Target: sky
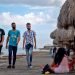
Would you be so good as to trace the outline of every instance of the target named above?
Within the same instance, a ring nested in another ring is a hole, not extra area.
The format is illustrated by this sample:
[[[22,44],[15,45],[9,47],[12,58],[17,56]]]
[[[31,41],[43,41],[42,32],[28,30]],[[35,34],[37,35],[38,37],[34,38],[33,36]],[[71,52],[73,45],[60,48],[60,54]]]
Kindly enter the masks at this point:
[[[3,28],[5,31],[5,38],[4,45],[5,47],[6,39],[8,32],[11,28],[11,23],[14,22],[16,23],[18,31],[19,30],[21,34],[21,40],[19,44],[19,47],[22,47],[23,36],[22,38],[24,32],[26,31],[26,23],[29,22],[30,22],[32,26],[32,31],[33,29],[36,33],[37,45],[38,49],[40,46],[41,48],[45,45],[50,44],[48,45],[52,45],[53,44],[52,40],[53,41],[50,37],[50,33],[57,28],[57,19],[59,15],[60,11],[61,8],[65,1],[66,0],[0,0],[0,28]]]

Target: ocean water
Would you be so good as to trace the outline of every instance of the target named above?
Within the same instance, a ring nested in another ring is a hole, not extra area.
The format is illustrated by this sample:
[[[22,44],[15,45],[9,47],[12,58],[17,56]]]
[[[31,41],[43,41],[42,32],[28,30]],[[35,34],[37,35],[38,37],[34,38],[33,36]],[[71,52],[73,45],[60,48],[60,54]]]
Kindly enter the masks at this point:
[[[25,49],[23,50],[22,48],[18,48],[17,53],[17,55],[26,55]],[[2,48],[2,55],[7,56],[8,54],[8,49],[4,48]],[[39,51],[41,50],[39,49],[33,49],[34,52]]]

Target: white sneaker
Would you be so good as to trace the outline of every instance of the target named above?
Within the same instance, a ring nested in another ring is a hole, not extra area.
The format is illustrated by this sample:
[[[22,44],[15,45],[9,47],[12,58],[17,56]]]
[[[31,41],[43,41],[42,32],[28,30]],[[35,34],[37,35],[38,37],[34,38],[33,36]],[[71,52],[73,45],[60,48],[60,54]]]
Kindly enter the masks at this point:
[[[32,69],[34,67],[32,65],[28,68]]]

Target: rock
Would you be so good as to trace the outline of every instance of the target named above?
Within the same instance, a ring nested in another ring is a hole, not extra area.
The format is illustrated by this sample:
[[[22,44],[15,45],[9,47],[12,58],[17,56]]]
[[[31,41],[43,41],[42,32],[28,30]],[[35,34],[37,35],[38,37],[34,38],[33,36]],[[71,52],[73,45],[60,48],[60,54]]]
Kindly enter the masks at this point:
[[[60,13],[58,19],[58,25],[57,23],[58,28],[63,28],[64,26],[65,29],[69,27],[70,26],[71,26],[75,27],[75,0],[67,0],[62,7],[60,11]]]
[[[75,0],[66,0],[66,1],[63,5],[60,11],[60,13],[58,17],[57,28],[57,29],[52,32],[50,36],[53,40],[54,39],[53,43],[58,45],[61,44],[65,44],[65,43],[69,44],[73,43],[72,44],[74,43],[75,31]]]
[[[51,38],[54,39],[56,38],[56,35],[57,29],[53,31],[50,35]]]

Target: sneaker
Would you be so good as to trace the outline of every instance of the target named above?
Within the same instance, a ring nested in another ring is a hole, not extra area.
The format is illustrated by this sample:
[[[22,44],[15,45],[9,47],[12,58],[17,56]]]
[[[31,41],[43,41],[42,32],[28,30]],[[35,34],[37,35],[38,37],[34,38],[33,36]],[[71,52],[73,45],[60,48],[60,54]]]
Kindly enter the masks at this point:
[[[29,70],[30,66],[30,65],[28,65],[27,67]]]
[[[12,66],[13,69],[15,69],[15,66]]]
[[[11,66],[10,64],[9,66],[6,67],[9,68],[10,70]]]
[[[32,65],[28,68],[32,69],[34,67]]]

